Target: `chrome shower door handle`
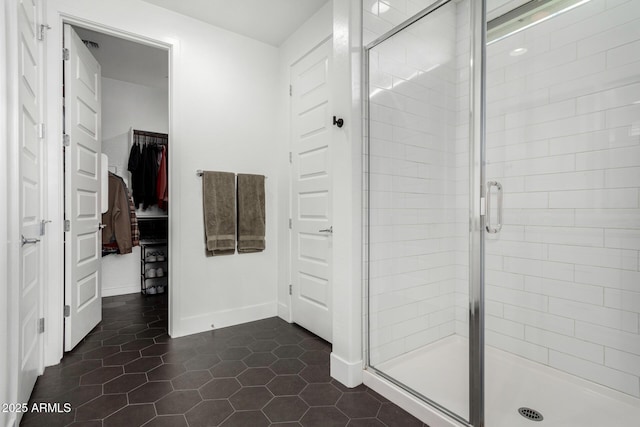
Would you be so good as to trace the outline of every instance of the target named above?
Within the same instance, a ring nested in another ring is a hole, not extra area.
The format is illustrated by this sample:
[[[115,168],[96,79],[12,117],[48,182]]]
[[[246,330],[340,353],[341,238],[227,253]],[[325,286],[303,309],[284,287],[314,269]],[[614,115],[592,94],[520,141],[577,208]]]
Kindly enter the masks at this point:
[[[488,181],[486,189],[486,228],[487,232],[493,234],[497,233],[501,230],[503,223],[503,197],[502,186],[499,182],[495,181]],[[498,223],[494,226],[491,220],[491,188],[496,186],[497,200],[497,217]]]

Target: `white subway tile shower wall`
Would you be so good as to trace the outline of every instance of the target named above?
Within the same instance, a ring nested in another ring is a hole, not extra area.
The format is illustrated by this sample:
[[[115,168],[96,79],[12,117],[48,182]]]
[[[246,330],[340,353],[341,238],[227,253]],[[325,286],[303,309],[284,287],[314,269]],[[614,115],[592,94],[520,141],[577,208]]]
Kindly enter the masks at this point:
[[[499,180],[505,189],[503,230],[497,235],[487,235],[486,260],[486,343],[634,396],[640,397],[640,268],[640,1],[594,0],[571,11],[487,47],[487,179]],[[394,89],[394,84],[415,74],[400,40],[394,40],[394,47],[372,52],[371,87],[393,89],[377,92],[371,104],[371,268],[371,362],[376,364],[452,333],[467,336],[468,288],[466,230],[461,234],[459,224],[467,224],[468,140],[468,78],[462,65],[444,76],[432,69],[429,82]],[[364,1],[364,43],[370,42],[433,1]],[[464,64],[467,33],[455,35],[456,64]],[[440,91],[423,106],[414,97],[428,92],[421,86]],[[417,114],[446,114],[433,121],[415,119],[407,111]],[[523,56],[508,55],[519,46],[529,49]],[[505,1],[489,1],[489,10]],[[442,38],[455,39],[443,29]],[[449,292],[453,281],[457,292]],[[388,67],[380,73],[379,64]]]
[[[640,278],[639,267],[640,233],[640,1],[593,1],[487,47],[487,179],[501,181],[504,187],[504,228],[500,234],[487,236],[486,252],[487,344],[488,344],[640,398]],[[510,56],[515,48],[528,49],[523,56]]]
[[[467,2],[452,2],[371,50],[369,67],[370,95],[370,226],[370,357],[373,365],[413,350],[461,330],[466,334],[466,311],[455,307],[466,307],[468,251],[467,186],[468,172],[468,138],[460,119],[468,117],[468,56],[461,53],[469,49]],[[428,5],[431,1],[418,3],[407,1],[365,2],[365,43],[372,40]]]

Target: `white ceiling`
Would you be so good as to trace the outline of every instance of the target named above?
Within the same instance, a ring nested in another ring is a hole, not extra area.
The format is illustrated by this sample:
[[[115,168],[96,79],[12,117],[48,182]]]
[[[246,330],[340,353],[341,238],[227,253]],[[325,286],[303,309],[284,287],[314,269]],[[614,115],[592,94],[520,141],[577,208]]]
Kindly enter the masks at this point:
[[[99,44],[99,48],[88,48],[92,54],[101,65],[102,75],[105,77],[158,88],[167,88],[168,82],[168,57],[166,51],[141,44],[78,27],[74,27],[81,39],[95,42]]]
[[[245,36],[279,47],[286,39],[329,0],[187,0],[143,0],[149,3],[168,9]]]

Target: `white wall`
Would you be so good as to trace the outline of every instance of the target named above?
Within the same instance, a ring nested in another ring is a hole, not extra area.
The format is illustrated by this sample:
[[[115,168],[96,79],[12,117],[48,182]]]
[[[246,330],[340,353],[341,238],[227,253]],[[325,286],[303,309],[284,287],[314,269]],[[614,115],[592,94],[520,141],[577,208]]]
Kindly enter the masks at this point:
[[[640,104],[640,3],[636,1],[594,1],[488,47],[487,130],[487,178],[501,181],[505,190],[504,203],[505,226],[500,234],[487,237],[486,308],[486,343],[640,398]],[[511,56],[510,51],[522,47],[529,49],[523,56]]]
[[[126,171],[129,155],[129,128],[164,133],[168,133],[168,88],[158,88],[102,77],[102,124],[103,136],[102,151],[108,156],[110,171],[115,166],[116,174],[124,178],[130,189],[130,173]],[[109,296],[140,292],[140,247],[134,247],[132,253],[123,255],[115,254],[102,257],[101,265],[102,271],[102,296]],[[155,205],[146,210],[137,209],[137,215],[166,214]]]
[[[220,170],[263,174],[269,177],[277,177],[275,141],[276,93],[278,78],[278,53],[276,48],[140,1],[118,0],[107,3],[99,1],[56,0],[48,2],[48,22],[52,27],[47,45],[48,140],[60,141],[60,83],[61,15],[67,16],[131,34],[171,47],[170,86],[170,182],[170,239],[172,246],[170,255],[170,330],[173,337],[236,323],[276,315],[276,292],[278,235],[277,231],[278,205],[275,179],[266,179],[267,249],[262,253],[209,258],[205,254],[202,210],[201,179],[195,175],[196,169]],[[51,207],[51,217],[61,224],[61,170],[52,170],[49,178],[55,190],[48,192],[58,204]],[[62,287],[61,259],[59,255],[51,264],[49,287]],[[52,149],[49,153],[49,162],[61,164],[59,150]],[[53,323],[59,314],[53,302],[48,313]],[[61,232],[57,241],[61,245]]]
[[[278,315],[288,321],[292,321],[291,314],[290,299],[288,288],[290,283],[291,253],[290,231],[288,227],[288,221],[291,211],[290,199],[291,183],[291,173],[288,153],[291,149],[291,117],[289,89],[290,79],[290,67],[302,57],[332,34],[332,13],[331,2],[328,2],[283,42],[279,49],[279,58],[278,111],[279,115],[277,131],[277,154],[278,182],[277,186],[279,204],[278,209],[280,213],[278,220]]]
[[[168,133],[168,88],[159,88],[103,77],[102,82],[103,91],[102,100],[102,120],[103,138],[102,149],[109,159],[110,171],[112,166],[118,167],[116,174],[123,177],[126,183],[130,185],[127,167],[129,156],[129,130],[132,126],[135,129],[163,133]],[[139,210],[138,214],[145,214]]]

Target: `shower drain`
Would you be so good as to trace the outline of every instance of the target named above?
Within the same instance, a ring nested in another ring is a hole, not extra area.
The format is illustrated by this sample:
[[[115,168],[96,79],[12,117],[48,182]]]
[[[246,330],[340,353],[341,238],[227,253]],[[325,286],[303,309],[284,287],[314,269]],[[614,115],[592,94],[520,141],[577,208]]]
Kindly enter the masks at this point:
[[[541,413],[533,409],[525,407],[522,407],[518,409],[518,411],[522,416],[530,420],[535,421],[542,421],[543,417]]]

